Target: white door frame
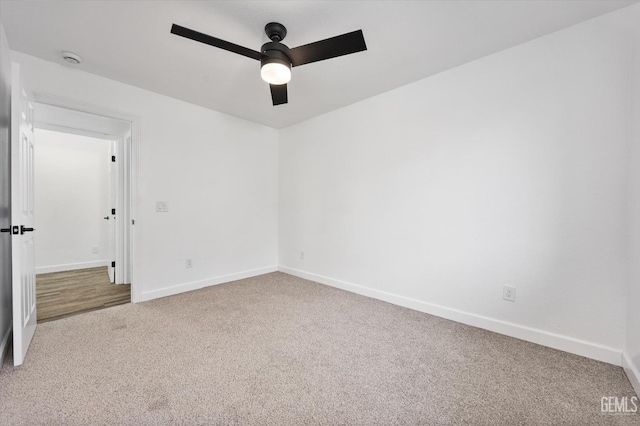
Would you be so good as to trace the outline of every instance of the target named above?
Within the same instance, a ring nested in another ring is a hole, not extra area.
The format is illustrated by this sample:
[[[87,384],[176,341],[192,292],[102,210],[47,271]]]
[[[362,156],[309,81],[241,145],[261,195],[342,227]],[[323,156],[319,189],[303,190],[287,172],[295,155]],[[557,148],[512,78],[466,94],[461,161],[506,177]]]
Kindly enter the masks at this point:
[[[129,254],[124,256],[124,262],[132,261],[129,266],[131,281],[131,298],[132,304],[140,301],[140,291],[138,287],[138,272],[136,266],[137,252],[136,247],[138,223],[135,221],[137,216],[139,193],[139,175],[141,128],[141,117],[124,112],[65,98],[37,91],[33,93],[35,102],[120,120],[131,122],[131,142],[127,147],[126,140],[123,148],[124,165],[125,179],[129,178],[127,184],[124,188],[124,196],[128,198],[129,209],[124,209],[118,216],[129,230],[129,241],[124,240],[124,253]]]

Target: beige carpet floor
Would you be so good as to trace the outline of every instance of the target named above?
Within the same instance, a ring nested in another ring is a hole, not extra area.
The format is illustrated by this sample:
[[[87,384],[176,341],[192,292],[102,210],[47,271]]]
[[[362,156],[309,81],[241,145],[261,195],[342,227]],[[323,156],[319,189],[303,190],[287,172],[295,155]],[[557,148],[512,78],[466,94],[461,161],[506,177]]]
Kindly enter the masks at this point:
[[[279,273],[274,273],[144,303],[122,305],[39,325],[24,366],[13,369],[8,358],[0,373],[0,425],[118,425],[200,424],[205,425],[458,425],[640,425],[640,416],[601,414],[601,397],[635,395],[621,368],[485,331]]]

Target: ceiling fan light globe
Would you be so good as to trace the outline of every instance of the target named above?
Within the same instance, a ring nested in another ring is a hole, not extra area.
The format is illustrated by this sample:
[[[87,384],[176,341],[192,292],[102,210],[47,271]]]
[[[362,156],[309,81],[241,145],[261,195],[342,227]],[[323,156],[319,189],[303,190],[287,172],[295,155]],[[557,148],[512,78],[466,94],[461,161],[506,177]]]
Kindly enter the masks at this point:
[[[290,66],[287,66],[287,64],[275,61],[271,61],[263,64],[261,68],[261,76],[263,80],[270,84],[276,85],[280,85],[288,83],[291,79],[291,71]]]

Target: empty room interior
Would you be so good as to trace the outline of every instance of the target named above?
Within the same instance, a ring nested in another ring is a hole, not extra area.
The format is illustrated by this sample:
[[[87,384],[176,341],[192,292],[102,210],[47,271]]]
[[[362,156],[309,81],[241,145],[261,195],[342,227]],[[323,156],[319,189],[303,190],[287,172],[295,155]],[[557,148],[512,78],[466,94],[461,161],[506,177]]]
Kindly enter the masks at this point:
[[[0,425],[70,424],[441,425],[638,425],[640,419],[640,1],[513,1],[0,1]],[[71,300],[58,301],[64,278],[78,288]]]

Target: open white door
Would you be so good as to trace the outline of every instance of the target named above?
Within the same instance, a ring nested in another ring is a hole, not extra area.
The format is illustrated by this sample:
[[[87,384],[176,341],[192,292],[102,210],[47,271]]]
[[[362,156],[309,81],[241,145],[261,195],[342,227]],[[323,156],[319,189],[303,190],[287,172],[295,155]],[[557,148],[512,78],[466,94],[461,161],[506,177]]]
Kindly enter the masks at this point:
[[[11,211],[12,233],[12,296],[14,365],[18,366],[22,364],[35,331],[37,322],[34,235],[34,135],[33,129],[34,109],[28,91],[22,83],[19,65],[14,63],[12,67],[12,90],[11,111],[12,117],[11,140]]]
[[[109,210],[107,216],[104,218],[108,220],[108,242],[109,250],[108,271],[110,282],[115,284],[116,274],[115,276],[116,262],[116,232],[117,228],[116,219],[116,196],[117,174],[116,163],[114,160],[116,157],[116,141],[111,141],[111,158],[106,161],[110,161],[108,169],[108,189],[107,193]]]

